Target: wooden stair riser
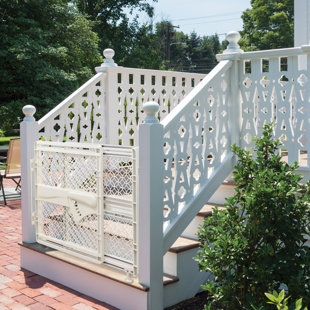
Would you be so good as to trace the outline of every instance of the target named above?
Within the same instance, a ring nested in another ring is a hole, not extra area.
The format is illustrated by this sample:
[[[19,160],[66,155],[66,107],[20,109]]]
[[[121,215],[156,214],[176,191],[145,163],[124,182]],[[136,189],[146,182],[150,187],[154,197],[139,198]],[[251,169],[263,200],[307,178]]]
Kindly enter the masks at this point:
[[[234,193],[235,184],[233,183],[223,183],[214,194],[211,198],[210,197],[209,203],[217,204],[221,204],[222,205],[226,203],[226,198],[231,197]]]
[[[179,281],[172,284],[164,287],[164,306],[168,307],[177,303],[181,301],[192,297],[196,295],[201,289],[201,285],[205,284],[210,275],[205,272],[200,272],[198,262],[195,261],[194,258],[197,254],[198,248],[194,248],[189,250],[178,253],[169,253],[169,257],[166,257],[172,260],[171,262],[176,261],[177,266],[176,271]],[[174,271],[171,268],[170,271]]]
[[[188,226],[184,231],[182,234],[183,237],[185,237],[193,239],[197,239],[197,235],[199,228],[200,227],[202,226],[204,221],[204,217],[197,215]]]

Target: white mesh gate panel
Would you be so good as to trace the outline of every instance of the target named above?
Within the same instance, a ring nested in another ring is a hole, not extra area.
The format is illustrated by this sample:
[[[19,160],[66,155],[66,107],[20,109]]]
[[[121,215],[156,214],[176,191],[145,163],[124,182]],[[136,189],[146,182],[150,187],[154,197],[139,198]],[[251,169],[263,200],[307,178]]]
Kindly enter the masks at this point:
[[[36,227],[37,242],[82,258],[99,263],[105,262],[130,272],[136,274],[136,253],[137,249],[136,240],[136,178],[135,153],[133,148],[103,146],[98,144],[66,143],[38,141],[36,145],[34,166],[35,170],[36,205],[33,213]]]

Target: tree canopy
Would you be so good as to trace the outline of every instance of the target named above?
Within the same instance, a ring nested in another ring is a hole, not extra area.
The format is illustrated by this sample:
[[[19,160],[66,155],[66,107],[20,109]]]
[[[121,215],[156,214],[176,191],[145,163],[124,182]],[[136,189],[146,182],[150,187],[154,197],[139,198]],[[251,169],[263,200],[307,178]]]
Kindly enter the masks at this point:
[[[294,0],[251,0],[251,8],[244,11],[242,16],[243,24],[242,39],[240,40],[240,44],[244,50],[260,50],[281,48],[292,47],[294,44]]]
[[[69,1],[63,0],[1,0],[0,5],[0,83],[1,87],[0,98],[1,105],[0,110],[1,128],[7,131],[11,128],[17,128],[22,107],[27,104],[34,104],[37,108],[39,117],[46,113],[92,75],[93,67],[101,61],[97,46],[98,38],[91,28],[91,23],[72,6],[68,5]]]
[[[0,110],[0,128],[9,134],[11,130],[18,127],[22,114],[21,110],[24,105],[29,104],[35,105],[37,109],[36,119],[40,118],[87,80],[94,72],[94,67],[102,62],[101,54],[102,50],[109,47],[114,49],[116,53],[114,59],[121,66],[155,69],[186,71],[208,73],[216,64],[215,55],[220,52],[221,46],[218,36],[200,37],[194,32],[189,35],[182,32],[169,21],[165,20],[153,25],[151,18],[153,13],[152,1],[141,0],[0,0]],[[151,19],[148,23],[141,24],[136,14],[142,12]],[[129,19],[131,12],[134,16]]]

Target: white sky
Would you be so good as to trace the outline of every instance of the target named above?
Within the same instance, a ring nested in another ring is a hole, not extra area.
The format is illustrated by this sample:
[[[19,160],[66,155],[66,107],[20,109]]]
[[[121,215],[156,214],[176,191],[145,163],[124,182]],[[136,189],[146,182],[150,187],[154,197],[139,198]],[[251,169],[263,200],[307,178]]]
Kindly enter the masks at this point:
[[[180,26],[180,30],[188,34],[194,30],[201,36],[217,34],[224,34],[232,30],[242,30],[242,21],[241,17],[242,13],[245,9],[250,8],[250,0],[158,0],[157,4],[150,1],[155,8],[155,16],[154,21],[155,23],[165,19],[171,20],[174,26]],[[224,40],[224,35],[220,35],[220,39]]]

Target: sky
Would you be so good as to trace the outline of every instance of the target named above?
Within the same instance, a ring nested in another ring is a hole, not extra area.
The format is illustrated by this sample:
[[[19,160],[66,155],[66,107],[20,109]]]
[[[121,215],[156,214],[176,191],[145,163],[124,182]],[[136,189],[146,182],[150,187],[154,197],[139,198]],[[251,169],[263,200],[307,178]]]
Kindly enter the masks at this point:
[[[155,9],[154,23],[158,22],[164,19],[172,21],[172,24],[181,28],[177,29],[187,34],[196,31],[198,35],[202,36],[207,35],[219,34],[221,40],[225,39],[225,33],[226,33],[232,30],[242,30],[242,21],[241,17],[242,13],[245,9],[250,8],[250,0],[160,0],[156,3],[151,2]]]

